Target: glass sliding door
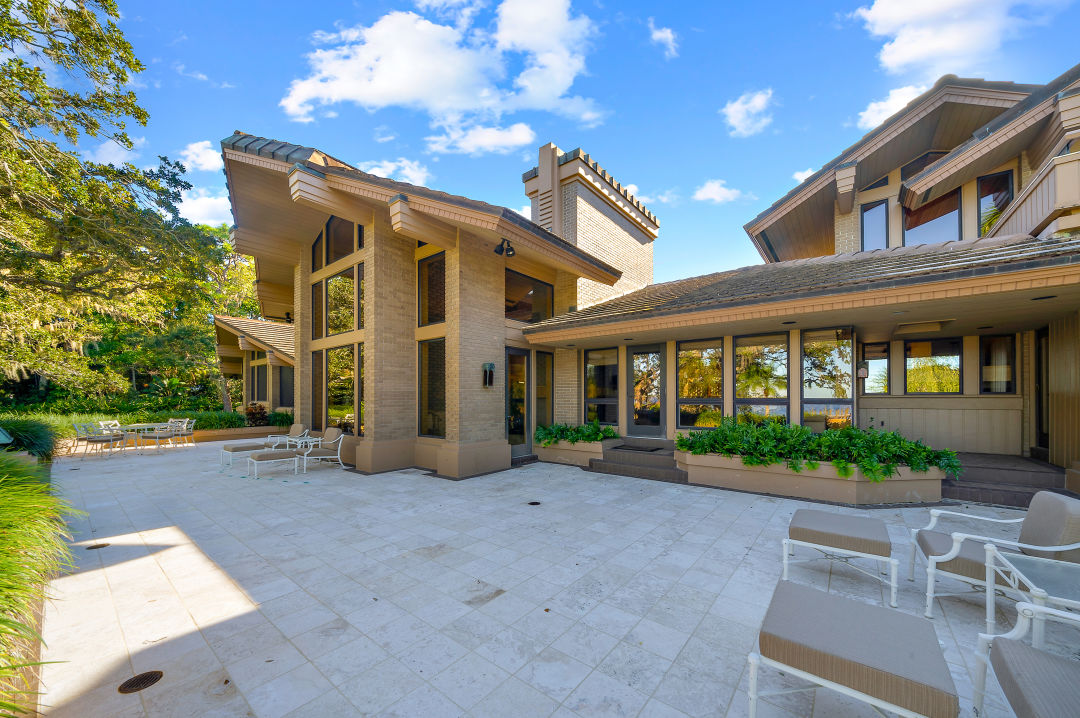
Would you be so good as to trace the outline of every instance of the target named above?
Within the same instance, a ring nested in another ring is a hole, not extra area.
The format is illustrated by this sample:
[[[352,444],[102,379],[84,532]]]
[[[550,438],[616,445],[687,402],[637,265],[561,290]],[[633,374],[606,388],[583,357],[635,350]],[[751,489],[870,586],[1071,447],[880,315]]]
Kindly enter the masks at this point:
[[[507,438],[510,445],[512,457],[527,456],[531,451],[531,444],[528,418],[529,354],[528,350],[507,347],[506,352],[506,416]]]
[[[630,392],[628,399],[628,433],[633,436],[654,437],[661,437],[665,435],[664,386],[664,348],[661,344],[655,346],[629,347],[627,351],[629,376],[627,384]]]

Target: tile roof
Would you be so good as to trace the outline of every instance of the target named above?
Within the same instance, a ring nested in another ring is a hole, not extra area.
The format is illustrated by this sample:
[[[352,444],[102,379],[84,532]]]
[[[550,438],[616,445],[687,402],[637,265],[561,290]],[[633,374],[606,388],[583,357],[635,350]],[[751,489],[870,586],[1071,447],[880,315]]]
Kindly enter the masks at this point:
[[[1017,271],[1038,267],[1080,263],[1080,233],[1060,238],[1035,239],[1026,235],[952,242],[939,245],[919,245],[754,265],[733,270],[652,285],[611,300],[534,324],[524,330],[527,334],[667,315],[775,302],[815,296],[826,296],[882,288],[929,283],[959,278]]]
[[[260,345],[264,345],[276,353],[282,355],[291,360],[295,358],[295,325],[287,323],[219,315],[214,315],[215,322],[238,335],[242,335]]]
[[[238,131],[221,141],[222,147],[305,166],[317,172],[351,178],[385,188],[399,194],[426,198],[474,210],[503,219],[532,234],[542,240],[585,261],[603,271],[616,277],[622,276],[620,271],[511,209],[477,200],[387,178],[365,172],[314,148],[259,137]],[[324,164],[314,160],[321,156],[329,160]]]

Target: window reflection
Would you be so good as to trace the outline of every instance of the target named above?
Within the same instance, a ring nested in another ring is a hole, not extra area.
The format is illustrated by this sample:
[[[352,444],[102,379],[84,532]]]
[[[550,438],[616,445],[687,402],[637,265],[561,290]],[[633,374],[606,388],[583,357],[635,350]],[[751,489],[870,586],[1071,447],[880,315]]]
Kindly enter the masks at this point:
[[[331,277],[326,280],[327,306],[326,320],[327,324],[327,335],[331,335],[349,331],[354,328],[354,269],[350,268]]]
[[[618,380],[618,350],[614,348],[609,349],[591,350],[585,351],[585,418],[587,422],[597,421],[603,424],[614,424],[618,423],[617,412]]]
[[[962,344],[959,338],[905,342],[905,392],[910,393],[959,393],[961,389],[961,354]]]
[[[723,340],[718,340],[680,342],[677,349],[677,398],[680,427],[701,427],[716,426],[723,415]]]
[[[355,397],[356,379],[356,364],[354,358],[354,347],[350,345],[326,350],[326,427],[338,427],[346,434],[354,433],[356,426]]]

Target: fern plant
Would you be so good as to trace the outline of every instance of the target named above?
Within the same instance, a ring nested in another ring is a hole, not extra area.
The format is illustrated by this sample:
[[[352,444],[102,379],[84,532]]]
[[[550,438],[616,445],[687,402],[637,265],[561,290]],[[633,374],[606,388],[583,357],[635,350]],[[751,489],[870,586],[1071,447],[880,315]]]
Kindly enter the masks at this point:
[[[608,439],[620,438],[615,428],[609,425],[601,425],[597,420],[577,427],[565,424],[553,424],[549,426],[538,426],[534,434],[534,440],[543,447],[547,447],[561,441],[573,444],[581,442],[598,442]]]

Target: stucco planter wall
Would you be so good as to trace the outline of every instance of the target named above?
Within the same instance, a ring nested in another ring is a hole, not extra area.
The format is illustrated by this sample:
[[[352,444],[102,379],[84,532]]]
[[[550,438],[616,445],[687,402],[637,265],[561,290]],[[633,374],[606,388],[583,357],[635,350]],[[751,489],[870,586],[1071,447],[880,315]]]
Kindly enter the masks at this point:
[[[745,466],[739,457],[727,457],[713,454],[697,455],[682,451],[675,451],[678,468],[687,472],[689,483],[763,493],[773,495],[854,504],[879,504],[936,502],[941,500],[941,482],[945,477],[941,469],[933,468],[926,472],[915,472],[906,467],[899,467],[899,473],[881,482],[871,482],[856,469],[851,477],[841,477],[834,465],[823,463],[816,469],[803,468],[798,474],[780,463],[767,466]]]
[[[193,436],[195,442],[230,440],[234,441],[238,439],[261,438],[274,434],[287,434],[290,427],[262,426],[256,427],[245,427],[221,429],[195,429]]]
[[[609,448],[620,443],[622,439],[609,439],[599,442],[582,442],[572,443],[561,441],[546,447],[535,444],[534,451],[540,461],[588,467],[590,459],[602,459],[604,448]]]

